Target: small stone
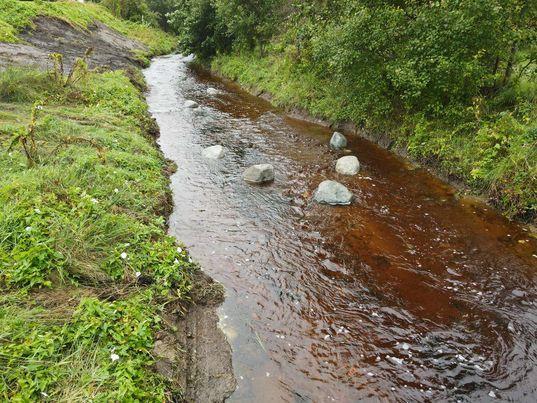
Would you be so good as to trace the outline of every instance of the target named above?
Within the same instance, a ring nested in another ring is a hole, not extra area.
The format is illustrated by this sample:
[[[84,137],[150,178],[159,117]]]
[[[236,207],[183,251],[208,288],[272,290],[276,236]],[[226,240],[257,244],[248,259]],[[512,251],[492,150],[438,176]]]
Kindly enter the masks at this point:
[[[492,398],[496,398],[497,397],[494,391],[491,390],[488,394],[488,396]]]
[[[270,164],[261,164],[255,165],[250,167],[244,171],[243,176],[244,181],[251,183],[258,184],[263,183],[270,182],[274,180],[274,167]]]
[[[208,95],[215,96],[213,95],[218,95],[219,93],[219,92],[216,88],[210,87],[206,89],[206,91]]]
[[[202,156],[207,159],[219,159],[223,158],[225,154],[225,150],[223,146],[219,145],[214,145],[216,146],[212,146],[205,148],[202,152]]]
[[[350,205],[353,198],[353,194],[343,185],[337,182],[329,180],[325,180],[318,187],[314,195],[314,200],[319,203],[323,204],[336,205]]]
[[[360,168],[360,164],[358,158],[354,156],[346,156],[339,159],[336,164],[336,170],[339,174],[346,175],[355,175],[359,172]]]
[[[521,290],[515,289],[512,291],[512,295],[514,295],[516,297],[522,298],[526,296],[526,292],[525,292]]]
[[[194,109],[199,107],[199,104],[197,102],[190,100],[186,100],[184,104],[184,107],[190,109]]]
[[[332,149],[339,150],[345,148],[347,145],[347,140],[344,135],[338,132],[335,132],[332,137],[330,141],[330,145]]]
[[[404,359],[400,359],[395,357],[389,357],[389,360],[398,365],[403,365],[404,363]]]

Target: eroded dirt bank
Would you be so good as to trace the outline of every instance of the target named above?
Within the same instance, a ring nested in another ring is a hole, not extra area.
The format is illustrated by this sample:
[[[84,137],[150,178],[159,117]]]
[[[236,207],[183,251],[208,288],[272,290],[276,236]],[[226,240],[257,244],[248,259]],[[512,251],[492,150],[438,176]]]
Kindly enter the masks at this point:
[[[83,56],[88,48],[92,48],[93,52],[89,59],[90,68],[103,68],[118,69],[140,64],[135,54],[139,52],[147,52],[148,48],[144,44],[126,37],[116,31],[97,21],[90,25],[87,30],[76,28],[62,20],[46,17],[39,17],[34,22],[34,27],[26,30],[19,36],[23,43],[0,43],[0,68],[14,65],[21,66],[31,66],[41,68],[48,68],[51,64],[48,56],[52,53],[60,53],[64,55],[64,61],[67,67],[71,65],[76,58]]]
[[[236,385],[233,373],[230,347],[223,333],[218,326],[219,319],[216,310],[224,300],[223,289],[220,284],[216,283],[207,275],[200,273],[195,280],[195,285],[192,295],[192,303],[187,307],[177,306],[169,311],[164,318],[168,329],[160,333],[156,342],[154,352],[158,359],[156,366],[158,371],[167,378],[172,380],[174,385],[184,393],[179,399],[188,402],[221,402],[231,395],[235,389]],[[188,309],[186,315],[182,312],[184,308]]]

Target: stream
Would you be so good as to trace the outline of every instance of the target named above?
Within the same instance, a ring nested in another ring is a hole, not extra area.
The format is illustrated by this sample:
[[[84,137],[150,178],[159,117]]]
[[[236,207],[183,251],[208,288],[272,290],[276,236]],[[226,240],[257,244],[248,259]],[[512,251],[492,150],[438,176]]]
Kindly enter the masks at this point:
[[[170,233],[183,241],[205,272],[226,286],[226,301],[220,309],[220,324],[233,350],[233,365],[239,386],[229,402],[350,402],[368,399],[388,401],[537,401],[537,244],[524,227],[509,222],[492,209],[472,199],[459,199],[454,188],[363,138],[349,137],[349,147],[362,163],[359,175],[347,178],[336,173],[334,167],[339,154],[328,149],[331,129],[291,117],[268,103],[203,70],[189,66],[185,57],[174,55],[155,59],[145,73],[150,90],[146,98],[161,130],[160,145],[166,157],[176,162],[179,171],[171,177],[175,208],[170,220]],[[332,207],[313,203],[312,195],[319,182],[333,178],[348,187],[357,197],[351,206]],[[277,175],[273,184],[252,187],[242,180],[242,172],[252,164],[273,163]],[[218,143],[228,149],[222,160],[204,160],[200,151]],[[194,100],[201,106],[196,109],[183,108],[185,100]],[[217,88],[218,94],[208,95],[207,88]]]

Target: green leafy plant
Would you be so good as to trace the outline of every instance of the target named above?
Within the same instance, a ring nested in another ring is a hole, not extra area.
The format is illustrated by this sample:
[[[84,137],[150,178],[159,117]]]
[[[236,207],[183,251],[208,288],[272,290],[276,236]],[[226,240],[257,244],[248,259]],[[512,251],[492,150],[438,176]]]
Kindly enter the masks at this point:
[[[36,127],[39,114],[43,108],[42,104],[38,101],[33,104],[29,125],[18,129],[12,134],[11,142],[9,146],[8,151],[12,150],[16,144],[20,145],[26,158],[28,167],[31,168],[39,161],[38,149],[36,141]]]
[[[64,70],[64,59],[62,54],[58,53],[53,53],[49,55],[50,58],[53,62],[53,67],[51,72],[51,76],[56,83],[61,86],[64,87],[72,86],[88,75],[88,66],[87,61],[93,52],[93,48],[88,48],[85,52],[83,57],[80,58],[76,58],[67,74]]]

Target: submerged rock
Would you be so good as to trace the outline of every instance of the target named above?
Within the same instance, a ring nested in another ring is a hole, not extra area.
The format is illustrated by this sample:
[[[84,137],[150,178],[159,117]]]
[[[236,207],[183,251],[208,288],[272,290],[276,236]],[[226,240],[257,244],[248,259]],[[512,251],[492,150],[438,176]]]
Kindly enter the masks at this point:
[[[336,164],[336,171],[341,174],[346,175],[355,175],[359,172],[360,168],[360,164],[358,158],[354,156],[346,156],[339,159]]]
[[[349,205],[353,198],[353,194],[343,185],[337,182],[329,180],[325,180],[318,187],[314,195],[314,200],[319,203],[325,204],[336,205]]]
[[[225,153],[225,149],[223,146],[219,145],[214,145],[216,146],[211,146],[206,148],[202,151],[202,155],[204,158],[211,159],[220,159],[224,157]]]
[[[334,132],[334,133],[330,141],[330,145],[333,149],[338,150],[345,148],[347,145],[347,141],[346,137],[342,134],[338,132]]]
[[[199,107],[199,104],[197,102],[190,100],[186,100],[184,104],[184,107],[190,109],[194,109]]]
[[[208,95],[215,96],[213,95],[218,95],[219,93],[219,92],[216,88],[210,87],[206,89],[206,91]]]
[[[274,180],[274,167],[270,164],[258,164],[260,165],[255,165],[248,168],[243,174],[243,178],[246,182],[253,183],[263,183],[270,182]]]

